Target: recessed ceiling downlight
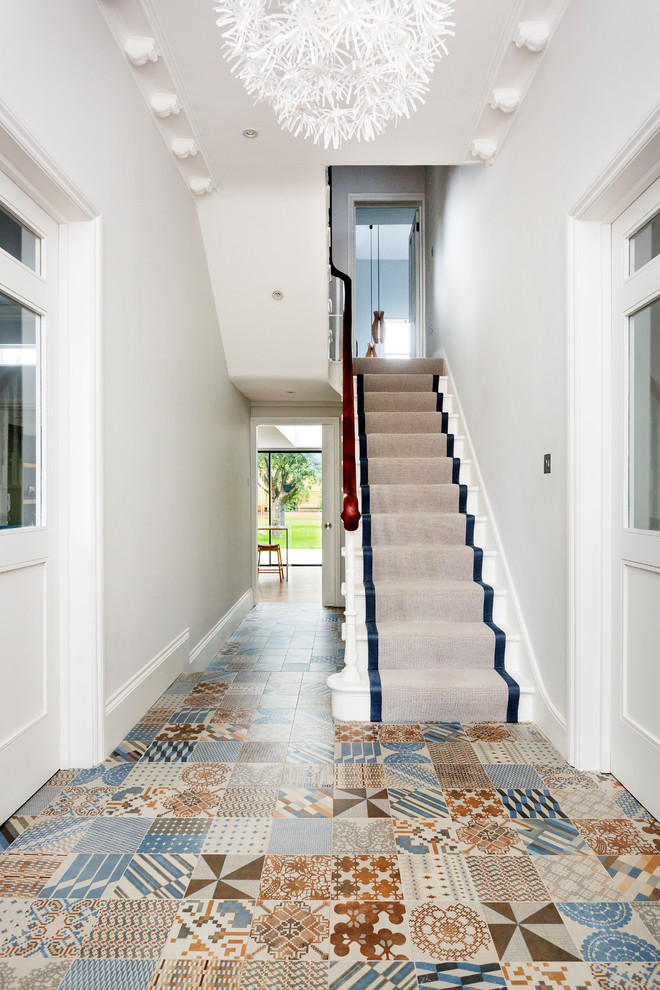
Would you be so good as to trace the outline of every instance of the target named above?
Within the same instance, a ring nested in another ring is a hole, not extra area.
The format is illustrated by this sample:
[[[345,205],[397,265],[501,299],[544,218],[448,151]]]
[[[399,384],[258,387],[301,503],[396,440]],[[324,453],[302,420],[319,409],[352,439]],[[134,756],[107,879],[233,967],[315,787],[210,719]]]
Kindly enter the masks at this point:
[[[250,139],[254,139],[258,137],[258,130],[251,128],[247,128],[242,131],[243,137]]]

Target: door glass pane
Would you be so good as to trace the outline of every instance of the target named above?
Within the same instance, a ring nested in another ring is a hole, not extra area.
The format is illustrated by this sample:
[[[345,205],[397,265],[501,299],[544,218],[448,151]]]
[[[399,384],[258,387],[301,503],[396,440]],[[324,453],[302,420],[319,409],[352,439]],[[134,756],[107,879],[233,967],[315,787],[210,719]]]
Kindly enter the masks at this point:
[[[0,529],[34,526],[39,522],[41,494],[40,460],[39,359],[39,316],[0,293]]]
[[[660,254],[660,213],[658,213],[635,234],[629,239],[629,274],[633,274],[654,258]]]
[[[40,272],[40,253],[41,241],[30,229],[25,226],[2,206],[0,204],[0,248],[35,272]]]
[[[629,320],[629,396],[629,524],[631,528],[660,531],[660,298],[637,312]]]

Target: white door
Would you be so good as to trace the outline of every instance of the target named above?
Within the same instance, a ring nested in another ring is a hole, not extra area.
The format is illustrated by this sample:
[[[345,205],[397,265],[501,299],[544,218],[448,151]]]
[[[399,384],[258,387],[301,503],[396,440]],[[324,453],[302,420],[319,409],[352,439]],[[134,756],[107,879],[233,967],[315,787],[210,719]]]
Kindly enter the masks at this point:
[[[338,498],[339,484],[338,427],[336,423],[322,425],[322,604],[335,606],[340,604],[339,595],[339,519]]]
[[[613,437],[612,548],[613,552],[611,758],[611,771],[656,817],[660,817],[660,571],[660,183],[659,179],[617,219],[612,228],[613,274]]]
[[[0,171],[0,666],[2,682],[0,697],[0,822],[9,817],[60,765],[59,691],[58,510],[57,436],[58,432],[58,231],[57,224]]]

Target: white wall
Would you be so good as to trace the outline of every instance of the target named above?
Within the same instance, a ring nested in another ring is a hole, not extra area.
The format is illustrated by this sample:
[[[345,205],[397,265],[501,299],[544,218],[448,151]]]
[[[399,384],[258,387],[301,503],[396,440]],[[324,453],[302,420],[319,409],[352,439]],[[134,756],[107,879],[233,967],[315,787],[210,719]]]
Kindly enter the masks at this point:
[[[427,170],[427,229],[434,232],[434,255],[428,271],[436,286],[429,317],[433,329],[428,353],[444,344],[456,382],[546,688],[559,711],[566,713],[567,558],[566,551],[566,217],[572,206],[649,113],[660,94],[660,61],[657,57],[657,39],[660,35],[660,7],[645,0],[628,0],[623,18],[616,0],[582,0],[570,4],[495,166]],[[543,453],[552,453],[552,475],[542,474]]]
[[[1,0],[0,94],[14,113],[102,213],[103,352],[103,454],[106,698],[114,693],[188,627],[192,648],[250,586],[249,419],[247,400],[229,383],[196,209],[96,5],[85,0],[30,0],[24,3]]]
[[[298,398],[308,400],[333,398],[328,381],[327,251],[326,234],[327,224],[325,170],[321,167],[308,168],[286,174],[252,173],[225,186],[200,204],[200,217],[213,289],[221,321],[221,329],[231,379],[251,398],[287,400],[289,389],[294,389]],[[284,293],[284,299],[276,303],[271,296],[274,289]]]

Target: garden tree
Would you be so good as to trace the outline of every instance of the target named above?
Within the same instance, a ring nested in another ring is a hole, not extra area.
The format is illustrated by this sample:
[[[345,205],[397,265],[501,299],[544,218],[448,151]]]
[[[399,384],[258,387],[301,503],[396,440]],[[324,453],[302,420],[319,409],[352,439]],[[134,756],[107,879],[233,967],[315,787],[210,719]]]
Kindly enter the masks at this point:
[[[309,495],[314,484],[321,481],[321,454],[292,453],[283,452],[279,453],[271,453],[271,526],[285,525],[285,510],[296,508],[300,501]],[[268,495],[268,454],[259,454],[259,483],[263,491]]]

